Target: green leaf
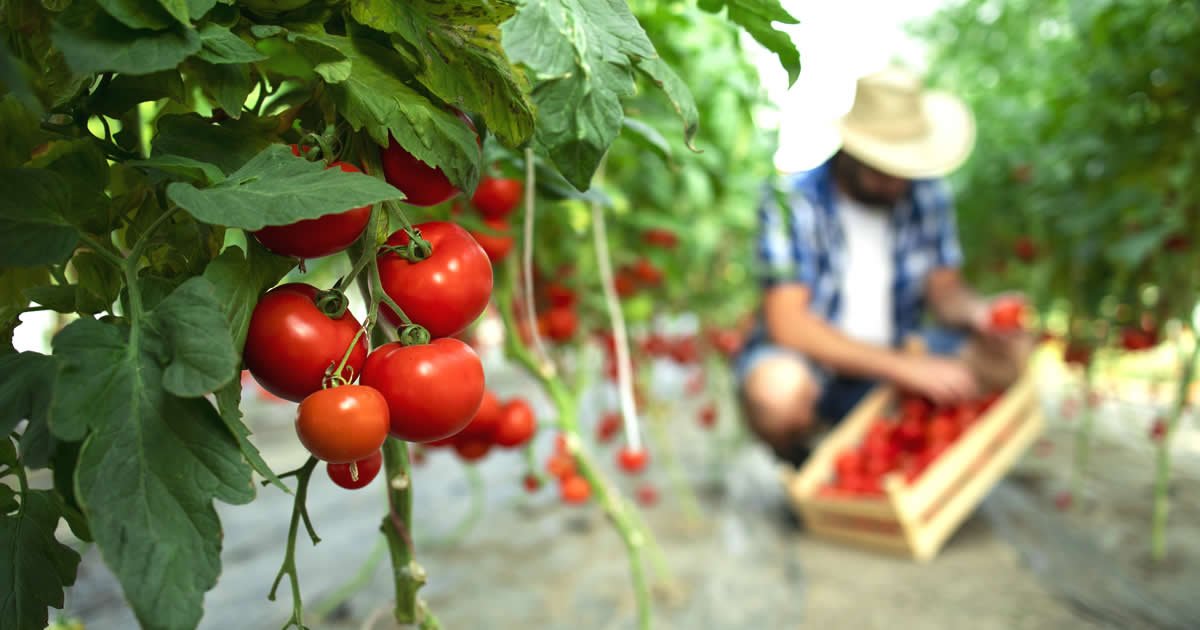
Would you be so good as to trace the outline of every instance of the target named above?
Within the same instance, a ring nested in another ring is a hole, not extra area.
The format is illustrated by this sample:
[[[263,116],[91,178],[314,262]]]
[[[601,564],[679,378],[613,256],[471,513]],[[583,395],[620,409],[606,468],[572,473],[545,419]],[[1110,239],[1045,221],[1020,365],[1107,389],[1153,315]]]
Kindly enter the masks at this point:
[[[5,594],[0,600],[0,617],[6,630],[41,630],[48,625],[48,607],[61,609],[64,604],[64,588],[74,584],[80,558],[79,554],[56,539],[55,532],[62,511],[61,501],[53,491],[31,490],[23,494],[20,512],[14,516],[0,516],[0,561],[0,592]]]
[[[94,314],[111,309],[119,294],[122,284],[121,272],[107,259],[93,252],[80,251],[70,261],[78,276],[78,281],[75,299],[76,310],[81,313]]]
[[[789,78],[789,86],[795,82],[801,69],[799,53],[789,35],[774,28],[773,22],[785,24],[796,24],[800,22],[784,9],[778,0],[705,0],[700,3],[700,8],[716,14],[723,6],[728,8],[728,19],[741,26],[757,41],[766,48],[777,55]]]
[[[11,439],[6,434],[0,441],[0,465],[11,467],[17,465],[17,451]],[[0,488],[11,490],[7,485],[0,484]],[[14,471],[6,471],[3,476],[7,476]]]
[[[137,30],[129,28],[100,10],[97,5],[87,2],[73,2],[54,24],[52,39],[56,47],[61,50],[72,70],[82,74],[110,71],[131,74],[148,74],[176,67],[180,62],[200,50],[201,40],[197,32],[190,28],[178,26],[168,30],[156,31]]]
[[[190,158],[176,155],[161,155],[144,160],[125,161],[125,165],[154,169],[173,175],[187,179],[195,183],[207,186],[225,180],[225,175],[220,168],[213,164]]]
[[[1131,267],[1138,265],[1154,255],[1160,253],[1161,246],[1166,239],[1173,234],[1177,227],[1170,224],[1162,224],[1140,231],[1126,234],[1119,240],[1106,248],[1106,253],[1109,260]]]
[[[225,173],[231,173],[239,168],[269,145],[278,142],[275,132],[277,121],[245,114],[239,119],[215,124],[196,114],[190,113],[182,115],[169,115],[161,117],[158,122],[157,133],[152,143],[152,155],[157,158],[168,153],[215,165]]]
[[[250,244],[248,258],[238,246],[229,246],[207,266],[203,275],[215,288],[216,300],[224,312],[228,327],[232,334],[234,352],[241,355],[253,310],[262,294],[281,280],[296,265],[292,259],[271,254],[256,244]]]
[[[397,71],[404,66],[401,57],[394,51],[367,40],[325,35],[306,37],[335,48],[351,61],[351,74],[345,81],[326,86],[333,95],[339,112],[355,130],[365,129],[379,146],[388,146],[390,134],[400,146],[423,162],[440,169],[460,190],[473,191],[479,176],[481,155],[476,134],[456,116],[443,110],[407,85],[404,77]]]
[[[0,93],[11,94],[14,99],[18,101],[31,112],[39,116],[44,115],[44,109],[33,88],[32,81],[32,72],[26,64],[12,55],[5,42],[0,41]]]
[[[22,419],[28,419],[32,423],[45,423],[49,404],[55,364],[51,356],[33,352],[23,352],[18,354],[0,355],[0,435],[8,436]]]
[[[44,267],[0,267],[0,328],[11,322],[19,322],[18,317],[28,305],[30,300],[24,293],[30,289],[47,283],[49,278],[48,270]]]
[[[172,394],[183,397],[197,397],[214,391],[236,377],[239,362],[220,303],[216,299],[214,286],[203,277],[195,277],[185,282],[155,307],[146,325],[156,330],[159,336],[166,341],[170,350],[170,358],[163,374],[163,387]]]
[[[111,200],[105,193],[109,180],[109,165],[106,157],[93,141],[87,139],[52,141],[32,159],[28,162],[28,166],[45,168],[61,175],[68,186],[70,201],[61,214],[69,223],[86,232],[102,234],[112,230]]]
[[[15,98],[11,95],[0,96],[0,129],[4,129],[4,141],[0,143],[0,168],[13,168],[25,165],[34,149],[49,140],[49,134],[41,129],[39,120]]]
[[[110,81],[105,88],[99,91],[89,99],[89,108],[92,112],[118,118],[140,103],[167,98],[180,103],[185,102],[185,93],[183,81],[178,71],[172,69],[150,74],[140,75],[118,74]]]
[[[623,121],[624,131],[630,132],[625,136],[639,145],[652,151],[665,161],[670,161],[672,157],[671,147],[664,136],[654,127],[634,118],[626,117]]]
[[[28,300],[62,313],[72,313],[76,311],[76,295],[79,288],[75,285],[43,285],[24,289],[24,295]]]
[[[0,516],[12,514],[19,508],[19,504],[16,498],[17,494],[15,490],[7,485],[0,484]],[[11,441],[6,440],[7,446],[0,444],[0,462],[11,465],[16,463],[14,450]]]
[[[202,47],[196,56],[203,61],[213,64],[241,64],[250,63],[266,59],[266,55],[262,54],[227,28],[217,24],[209,23],[202,26],[199,31]]]
[[[216,392],[216,399],[221,417],[231,435],[235,438],[242,453],[253,469],[262,477],[284,492],[291,494],[292,490],[283,483],[266,462],[257,448],[249,439],[251,432],[242,420],[243,415],[240,409],[242,387],[239,379],[228,384]]]
[[[213,102],[231,117],[236,119],[240,117],[246,100],[253,87],[248,64],[230,63],[217,65],[197,60],[191,60],[186,65],[192,78],[196,80]]]
[[[635,88],[632,67],[635,60],[654,58],[656,53],[645,33],[623,0],[528,0],[514,18],[504,24],[504,46],[513,61],[524,64],[536,72],[537,84],[533,97],[538,110],[536,140],[567,180],[579,190],[586,190],[601,158],[620,131],[623,115],[620,98],[633,95]]]
[[[55,489],[62,499],[64,505],[63,516],[74,534],[81,540],[88,542],[94,542],[86,518],[83,514],[75,492],[75,472],[78,466],[79,454],[82,446],[82,442],[67,442],[59,441],[52,457],[53,476]]]
[[[453,103],[482,116],[490,130],[509,146],[514,147],[526,143],[535,129],[533,107],[526,94],[529,88],[523,76],[514,71],[502,48],[499,24],[514,14],[514,3],[510,0],[483,3],[460,0],[441,2],[426,0],[395,2],[388,0],[350,0],[351,15],[360,23],[397,36],[406,52],[416,60],[415,78],[431,92],[448,103]]]
[[[45,169],[0,169],[0,180],[6,183],[5,193],[0,196],[0,266],[34,266],[61,262],[67,259],[79,241],[79,232],[64,219],[64,213],[70,208],[70,198],[67,180]]]
[[[176,353],[152,326],[136,331],[124,325],[81,318],[67,326],[53,340],[59,367],[51,409],[51,428],[60,439],[76,440],[88,435],[79,456],[76,483],[78,496],[103,557],[120,582],[142,626],[149,628],[195,627],[203,613],[203,594],[214,585],[220,570],[221,529],[212,500],[243,504],[255,496],[250,471],[212,404],[201,398],[178,398],[163,391],[163,368]]]
[[[693,152],[697,150],[693,144],[693,140],[699,128],[699,114],[693,95],[685,82],[664,62],[659,58],[637,60],[637,67],[653,81],[665,94],[684,123],[684,138],[687,145]]]
[[[173,183],[167,187],[168,198],[203,222],[257,231],[266,225],[283,225],[402,197],[400,192],[382,180],[362,174],[327,168],[322,163],[312,162],[293,155],[289,147],[273,144],[221,183],[206,189],[199,189],[188,183]]]
[[[124,25],[132,29],[142,29],[159,30],[164,29],[176,23],[174,17],[167,12],[157,0],[97,0],[98,4],[111,16]]]

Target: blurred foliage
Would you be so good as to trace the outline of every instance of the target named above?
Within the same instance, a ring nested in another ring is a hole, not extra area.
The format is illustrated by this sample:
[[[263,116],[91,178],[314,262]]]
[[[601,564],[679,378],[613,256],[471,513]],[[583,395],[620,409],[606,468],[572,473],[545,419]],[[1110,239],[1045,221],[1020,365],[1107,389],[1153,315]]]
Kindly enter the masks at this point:
[[[945,9],[913,29],[931,45],[931,82],[965,97],[978,119],[978,144],[970,161],[956,176],[960,230],[968,256],[968,275],[986,291],[1025,286],[1042,308],[1067,301],[1075,321],[1118,320],[1123,324],[1149,310],[1159,324],[1169,317],[1190,318],[1200,283],[1200,187],[1198,183],[1200,115],[1200,11],[1198,3],[1172,0],[1100,1],[969,0]]]

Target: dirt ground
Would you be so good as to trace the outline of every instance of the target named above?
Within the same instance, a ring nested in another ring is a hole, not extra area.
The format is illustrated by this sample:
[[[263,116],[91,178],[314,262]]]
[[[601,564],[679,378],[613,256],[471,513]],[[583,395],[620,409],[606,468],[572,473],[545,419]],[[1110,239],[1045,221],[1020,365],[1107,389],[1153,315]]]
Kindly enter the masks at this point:
[[[679,402],[667,433],[688,485],[696,489],[700,509],[692,511],[670,491],[671,481],[659,465],[646,476],[664,496],[660,504],[645,513],[671,573],[655,587],[655,627],[672,629],[881,628],[986,630],[1187,627],[1172,624],[1193,614],[1176,605],[1175,614],[1156,620],[1115,614],[1148,602],[1170,607],[1183,592],[1200,593],[1199,554],[1180,540],[1199,541],[1197,486],[1186,467],[1178,486],[1171,539],[1178,554],[1167,569],[1138,571],[1149,514],[1145,480],[1122,483],[1121,500],[1109,500],[1098,478],[1076,512],[1062,514],[1052,506],[1069,460],[1069,428],[1062,422],[1010,480],[996,490],[928,566],[813,539],[788,518],[776,467],[760,447],[740,447],[716,462],[713,440],[693,422],[698,401]],[[465,469],[448,453],[434,452],[415,474],[415,533],[429,581],[422,594],[446,629],[619,629],[634,627],[634,604],[623,547],[597,507],[570,508],[560,505],[552,488],[529,497],[521,487],[522,458],[508,451],[490,457],[477,469],[487,485],[482,515],[466,535],[451,544],[441,543],[471,509],[471,489]],[[285,584],[276,603],[265,598],[284,552],[290,497],[267,487],[250,506],[218,506],[225,528],[223,577],[207,598],[202,628],[279,628],[292,606]],[[306,609],[314,612],[375,553],[384,500],[378,481],[360,492],[343,491],[318,474],[310,491],[309,510],[322,541],[316,548],[301,541],[298,558]],[[77,586],[69,593],[67,613],[84,621],[89,630],[125,629],[137,626],[95,549],[87,551]],[[389,620],[390,568],[385,557],[353,595],[322,618],[308,619],[311,628],[394,628]],[[293,407],[256,400],[248,388],[248,407],[256,442],[276,471],[290,469],[305,457],[291,430]],[[1134,584],[1098,607],[1085,591],[1098,588],[1092,579],[1080,579],[1079,571],[1121,574]],[[489,368],[490,386],[504,396],[531,391],[523,377]],[[665,374],[654,387],[661,398],[682,400],[679,374]],[[583,415],[585,425],[595,421],[609,394],[594,392]],[[1105,451],[1097,457],[1118,477],[1117,456]],[[728,412],[719,419],[723,436],[732,435],[734,418]],[[1146,454],[1122,446],[1109,447],[1135,461]],[[539,454],[550,451],[550,435],[539,435]],[[539,413],[549,413],[545,400],[533,399]],[[1053,411],[1061,400],[1048,395],[1046,406]],[[605,451],[598,458],[610,465],[613,455]],[[634,485],[627,478],[618,481],[627,492]],[[1063,588],[1076,580],[1080,589]]]

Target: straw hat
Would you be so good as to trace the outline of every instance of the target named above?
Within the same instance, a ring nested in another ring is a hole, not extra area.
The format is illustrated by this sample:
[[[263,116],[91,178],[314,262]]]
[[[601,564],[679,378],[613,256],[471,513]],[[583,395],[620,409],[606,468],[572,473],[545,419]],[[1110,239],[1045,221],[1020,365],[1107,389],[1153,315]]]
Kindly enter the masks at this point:
[[[907,70],[890,67],[882,71],[859,79],[855,99],[851,109],[839,122],[843,151],[884,173],[908,179],[939,177],[954,171],[967,159],[974,145],[975,126],[972,114],[960,99],[945,92],[924,90],[921,79]]]

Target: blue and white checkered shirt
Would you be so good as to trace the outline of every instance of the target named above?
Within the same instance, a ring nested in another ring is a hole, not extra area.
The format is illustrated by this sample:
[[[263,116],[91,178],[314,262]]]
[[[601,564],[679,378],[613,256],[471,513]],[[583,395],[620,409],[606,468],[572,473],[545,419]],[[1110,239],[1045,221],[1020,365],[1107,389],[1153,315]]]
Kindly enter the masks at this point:
[[[805,284],[811,291],[810,309],[832,323],[838,319],[841,299],[841,279],[845,266],[845,240],[836,202],[831,160],[813,170],[789,177],[780,189],[771,188],[759,210],[760,232],[757,250],[757,263],[764,288],[789,283]],[[936,268],[961,266],[962,259],[952,198],[944,179],[913,180],[909,196],[895,205],[891,222],[895,276],[893,284],[893,328],[895,345],[919,328],[925,305],[925,278]]]

